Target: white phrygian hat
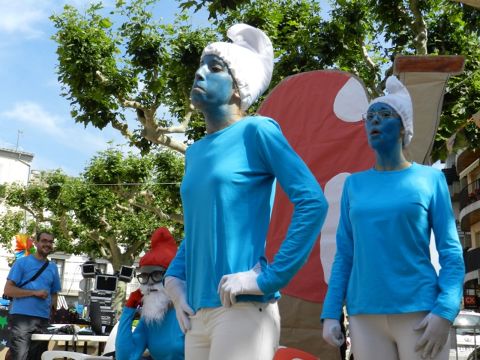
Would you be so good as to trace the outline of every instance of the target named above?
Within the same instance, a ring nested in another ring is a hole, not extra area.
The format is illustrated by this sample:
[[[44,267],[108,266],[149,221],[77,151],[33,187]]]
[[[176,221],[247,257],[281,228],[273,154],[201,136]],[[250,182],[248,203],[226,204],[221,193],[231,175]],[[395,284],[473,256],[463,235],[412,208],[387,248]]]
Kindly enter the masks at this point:
[[[375,103],[384,103],[390,106],[400,115],[403,125],[405,133],[404,134],[403,145],[404,147],[408,146],[413,136],[413,107],[410,95],[406,87],[394,76],[389,76],[386,81],[386,95],[376,98],[370,102],[369,106]]]
[[[228,67],[235,81],[241,97],[241,109],[246,110],[261,96],[268,87],[271,80],[273,69],[273,47],[271,42],[267,35],[262,31],[246,24],[236,24],[229,28],[227,35],[233,42],[217,42],[207,45],[203,51],[202,58],[206,55],[215,55],[221,58]]]

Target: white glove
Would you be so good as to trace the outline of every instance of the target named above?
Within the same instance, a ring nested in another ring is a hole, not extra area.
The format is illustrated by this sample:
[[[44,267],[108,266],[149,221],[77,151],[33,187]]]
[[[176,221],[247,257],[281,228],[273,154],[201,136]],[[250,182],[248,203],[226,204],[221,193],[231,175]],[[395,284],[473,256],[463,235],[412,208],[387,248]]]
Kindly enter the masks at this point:
[[[340,321],[333,319],[324,319],[323,324],[323,339],[331,345],[336,347],[340,347],[344,343],[345,339],[343,334],[341,331]]]
[[[258,262],[255,267],[248,271],[225,275],[221,278],[217,292],[219,293],[222,305],[228,307],[236,303],[236,296],[241,294],[258,295],[263,295],[263,293],[258,286],[257,282],[257,278],[261,270],[260,264]]]
[[[164,281],[164,287],[168,295],[172,301],[174,305],[176,313],[177,320],[179,324],[180,328],[184,334],[191,328],[189,316],[194,315],[194,311],[188,304],[186,300],[186,290],[185,281],[178,278],[171,276],[167,276]]]
[[[429,358],[433,359],[442,349],[447,341],[451,325],[450,321],[431,313],[429,313],[413,330],[418,330],[425,329],[419,340],[417,342],[415,346],[415,351],[420,351],[423,347],[422,358]]]

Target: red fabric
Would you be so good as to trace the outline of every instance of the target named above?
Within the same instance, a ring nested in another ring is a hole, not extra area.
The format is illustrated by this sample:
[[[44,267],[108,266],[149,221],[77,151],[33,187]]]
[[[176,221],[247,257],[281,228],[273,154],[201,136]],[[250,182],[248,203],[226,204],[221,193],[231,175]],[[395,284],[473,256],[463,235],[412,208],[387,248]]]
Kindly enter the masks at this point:
[[[275,354],[273,360],[318,360],[320,359],[311,354],[301,350],[295,348],[285,347],[283,348],[279,348]]]
[[[168,229],[164,227],[162,227],[155,230],[151,237],[151,249],[140,259],[139,266],[161,266],[166,269],[172,260],[175,256],[177,251],[177,245],[173,237]]]
[[[137,308],[140,303],[141,303],[143,295],[140,289],[137,289],[137,290],[131,293],[126,303],[125,304],[126,307],[133,308]]]
[[[366,169],[374,164],[374,155],[368,144],[360,114],[358,121],[348,122],[340,120],[335,113],[334,104],[338,93],[353,75],[338,71],[313,71],[289,77],[276,86],[260,107],[259,113],[274,119],[280,124],[282,131],[294,149],[302,158],[316,177],[323,189],[328,181],[340,173],[351,173]],[[320,259],[320,236],[316,242],[307,262],[282,292],[291,296],[318,303],[323,302],[327,288],[324,278],[324,273]],[[293,209],[292,205],[283,191],[277,186],[275,201],[268,235],[266,253],[271,262],[281,244],[287,231]]]

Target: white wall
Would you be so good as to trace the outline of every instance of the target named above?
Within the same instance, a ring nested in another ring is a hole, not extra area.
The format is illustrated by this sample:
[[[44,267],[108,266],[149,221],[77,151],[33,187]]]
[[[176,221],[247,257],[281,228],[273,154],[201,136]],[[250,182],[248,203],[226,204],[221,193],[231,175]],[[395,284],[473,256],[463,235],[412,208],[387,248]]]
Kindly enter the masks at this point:
[[[16,183],[27,184],[29,179],[30,169],[30,164],[33,159],[33,154],[25,153],[7,149],[0,149],[0,184],[18,182]],[[8,259],[14,257],[14,254],[8,252],[5,248],[0,246],[0,293],[3,293],[4,287],[9,270],[8,263]],[[5,206],[0,201],[0,212],[5,212],[6,210]]]
[[[13,256],[7,252],[3,247],[0,247],[0,293],[3,294],[3,291],[8,273],[10,269],[8,265],[8,256]]]
[[[0,149],[0,183],[11,183],[18,182],[22,184],[27,184],[29,179],[30,167],[31,162],[33,159],[33,154],[25,153],[7,149]]]

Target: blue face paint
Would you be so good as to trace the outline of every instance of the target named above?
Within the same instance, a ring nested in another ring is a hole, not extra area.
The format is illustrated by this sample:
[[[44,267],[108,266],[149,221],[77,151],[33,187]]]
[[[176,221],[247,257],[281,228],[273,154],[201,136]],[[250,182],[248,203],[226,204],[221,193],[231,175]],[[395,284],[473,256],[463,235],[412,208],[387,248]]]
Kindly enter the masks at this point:
[[[226,107],[230,102],[233,92],[234,82],[227,66],[222,59],[215,55],[205,55],[202,59],[199,67],[196,72],[194,82],[191,91],[191,100],[193,105],[207,116],[209,120],[213,120],[222,121],[225,117],[226,111]]]
[[[365,127],[369,144],[375,150],[379,152],[391,151],[394,148],[402,146],[401,139],[401,132],[403,125],[400,117],[392,107],[384,103],[374,103],[368,109],[365,120]]]

